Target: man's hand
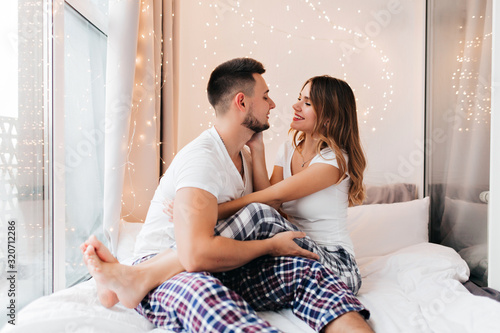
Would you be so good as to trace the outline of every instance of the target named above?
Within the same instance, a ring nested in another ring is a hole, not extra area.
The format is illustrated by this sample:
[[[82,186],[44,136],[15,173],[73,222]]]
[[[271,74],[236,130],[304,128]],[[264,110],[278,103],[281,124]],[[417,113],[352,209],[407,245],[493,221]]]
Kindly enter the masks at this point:
[[[302,238],[306,236],[305,232],[297,231],[288,231],[284,232],[281,232],[266,240],[270,243],[270,251],[269,255],[274,256],[297,256],[315,260],[319,260],[319,255],[315,253],[309,251],[302,248],[294,242],[294,238]]]

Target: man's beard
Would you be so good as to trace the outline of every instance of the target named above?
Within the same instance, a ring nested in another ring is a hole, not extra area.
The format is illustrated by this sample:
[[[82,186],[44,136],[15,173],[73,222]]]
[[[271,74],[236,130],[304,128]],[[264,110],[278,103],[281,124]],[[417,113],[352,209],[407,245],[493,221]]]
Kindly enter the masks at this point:
[[[255,132],[256,133],[258,133],[268,129],[271,126],[267,123],[261,123],[253,116],[253,112],[249,111],[242,124],[242,125]]]

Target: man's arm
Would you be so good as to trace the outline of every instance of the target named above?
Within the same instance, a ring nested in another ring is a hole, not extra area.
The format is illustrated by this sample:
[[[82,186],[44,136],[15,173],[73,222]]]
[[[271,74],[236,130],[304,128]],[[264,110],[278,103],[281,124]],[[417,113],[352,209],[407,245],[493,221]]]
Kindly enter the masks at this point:
[[[225,271],[237,268],[262,255],[283,256],[299,256],[316,259],[317,255],[301,248],[292,239],[304,237],[306,233],[298,232],[282,232],[269,239],[259,240],[240,241],[220,236],[214,236],[214,228],[216,224],[218,207],[216,198],[209,192],[196,188],[181,188],[176,193],[174,212],[175,236],[177,241],[178,258],[187,271],[205,271],[216,272]]]

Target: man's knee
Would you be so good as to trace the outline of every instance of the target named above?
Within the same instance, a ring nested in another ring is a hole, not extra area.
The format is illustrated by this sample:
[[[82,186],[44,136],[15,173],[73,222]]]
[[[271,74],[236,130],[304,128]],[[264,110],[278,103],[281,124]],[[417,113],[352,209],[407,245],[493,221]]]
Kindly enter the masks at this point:
[[[169,286],[165,289],[167,290],[175,295],[181,294],[185,299],[184,303],[193,301],[198,302],[202,299],[206,302],[210,299],[217,298],[220,293],[226,293],[226,288],[220,280],[209,272],[183,272],[178,274],[169,280],[165,282]]]
[[[180,285],[180,284],[194,288],[195,290],[200,287],[207,284],[213,283],[217,283],[220,281],[211,274],[212,273],[207,272],[182,272],[167,280],[166,283],[171,282],[172,285]]]

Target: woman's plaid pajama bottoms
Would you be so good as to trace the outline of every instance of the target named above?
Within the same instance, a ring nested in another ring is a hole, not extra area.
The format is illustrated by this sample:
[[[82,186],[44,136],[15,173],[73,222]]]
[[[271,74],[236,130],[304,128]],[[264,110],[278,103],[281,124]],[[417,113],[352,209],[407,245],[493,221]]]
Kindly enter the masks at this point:
[[[298,257],[261,257],[237,269],[228,272],[218,273],[199,272],[195,273],[183,272],[166,281],[148,293],[135,310],[159,327],[176,332],[280,332],[258,316],[255,311],[273,310],[291,308],[295,315],[317,331],[342,314],[353,311],[360,312],[365,318],[369,318],[369,313],[353,294],[359,289],[361,281],[354,259],[346,251],[339,247],[338,251],[330,251],[315,244],[310,238],[296,239],[299,245],[320,255],[320,262]],[[256,203],[247,206],[232,217],[217,224],[215,234],[240,240],[263,239],[268,238],[279,232],[298,229],[269,206]],[[142,262],[153,256],[147,256],[136,262]]]

